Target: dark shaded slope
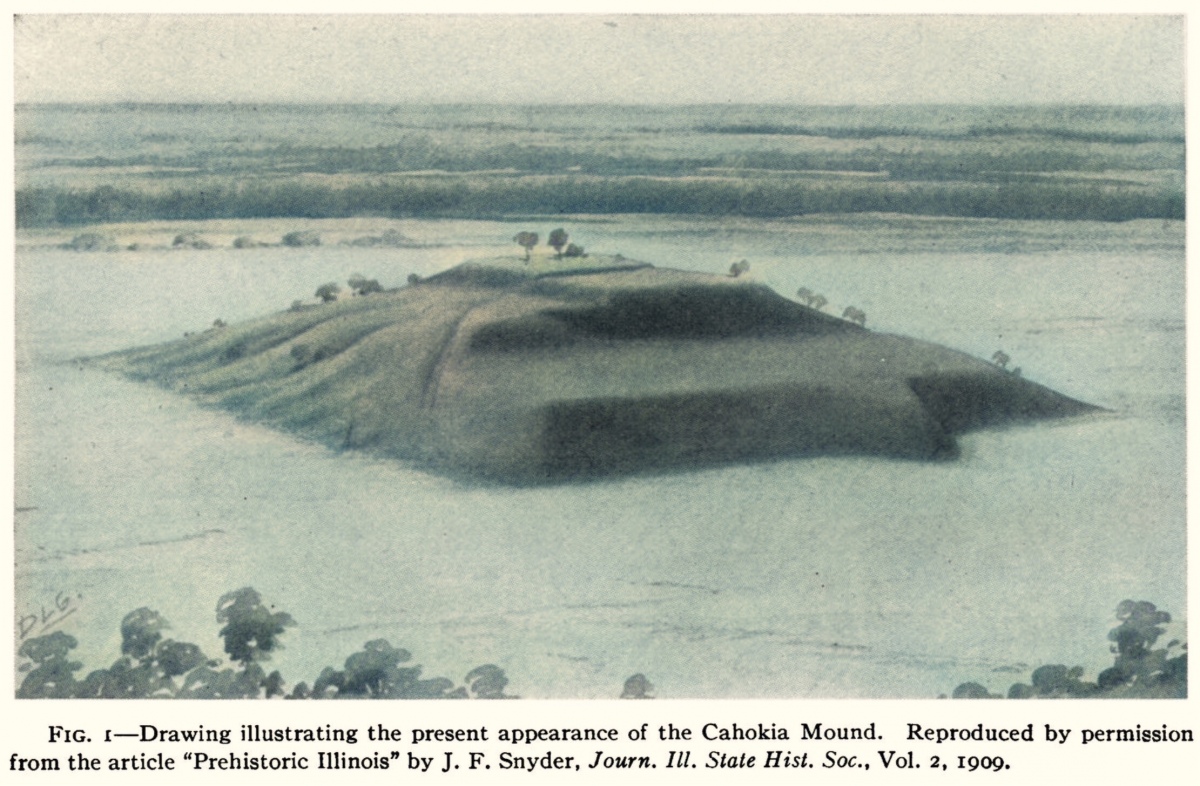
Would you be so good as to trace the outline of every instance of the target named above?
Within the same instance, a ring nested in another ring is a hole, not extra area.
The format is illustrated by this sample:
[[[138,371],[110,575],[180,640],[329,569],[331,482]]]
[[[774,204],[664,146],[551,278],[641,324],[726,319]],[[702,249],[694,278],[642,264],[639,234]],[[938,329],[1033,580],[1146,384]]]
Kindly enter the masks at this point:
[[[558,346],[590,339],[611,340],[646,340],[651,339],[706,340],[783,335],[817,335],[861,329],[854,325],[784,299],[768,288],[759,286],[727,287],[691,283],[679,285],[615,291],[596,304],[544,309],[512,319],[501,319],[476,329],[471,336],[470,347],[472,351],[503,351]]]
[[[938,373],[912,379],[909,384],[932,418],[950,433],[959,433],[992,425],[1010,422],[1062,417],[1078,414],[1086,405],[1010,374],[988,375],[961,373]]]

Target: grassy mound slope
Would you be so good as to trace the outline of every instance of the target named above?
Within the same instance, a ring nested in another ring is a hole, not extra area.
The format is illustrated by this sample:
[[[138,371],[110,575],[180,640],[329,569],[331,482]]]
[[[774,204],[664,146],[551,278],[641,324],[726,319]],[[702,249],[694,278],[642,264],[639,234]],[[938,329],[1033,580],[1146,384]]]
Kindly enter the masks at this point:
[[[915,459],[956,457],[955,433],[988,425],[1078,414],[1094,409],[962,353],[927,343],[870,331],[781,297],[767,287],[732,278],[656,268],[617,257],[591,257],[579,262],[542,269],[509,259],[471,262],[403,288],[284,312],[239,325],[214,329],[163,345],[129,350],[97,359],[105,368],[159,384],[340,449],[362,449],[414,461],[454,474],[517,483],[538,483],[778,457],[848,453]]]

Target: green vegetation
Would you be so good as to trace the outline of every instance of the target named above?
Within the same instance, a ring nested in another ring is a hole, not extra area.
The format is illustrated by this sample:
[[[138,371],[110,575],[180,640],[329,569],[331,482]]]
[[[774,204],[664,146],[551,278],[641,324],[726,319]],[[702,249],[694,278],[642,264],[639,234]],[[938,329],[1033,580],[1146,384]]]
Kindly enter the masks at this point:
[[[282,646],[281,638],[297,624],[289,613],[273,610],[252,587],[223,594],[215,608],[228,665],[206,655],[197,645],[164,637],[172,626],[159,613],[144,606],[129,613],[122,619],[120,656],[110,665],[77,678],[84,665],[70,658],[78,640],[61,631],[28,639],[20,647],[18,672],[24,674],[16,693],[18,698],[177,698],[200,699],[262,698],[317,699],[358,698],[395,699],[509,699],[507,673],[494,663],[470,669],[461,684],[444,677],[424,678],[421,665],[411,665],[412,653],[383,639],[370,640],[347,658],[340,670],[327,665],[310,685],[302,681],[290,686],[278,669],[268,674],[264,666]],[[1008,698],[1187,698],[1187,645],[1173,639],[1165,648],[1153,649],[1171,618],[1151,603],[1125,600],[1115,612],[1120,623],[1108,635],[1115,657],[1113,666],[1101,672],[1095,682],[1083,681],[1083,668],[1048,664],[1032,671],[1031,684],[1015,683],[1008,692]],[[620,699],[653,699],[654,685],[640,672],[625,680]],[[1002,698],[972,681],[956,687],[952,698]]]
[[[518,233],[514,236],[513,241],[522,247],[525,252],[525,259],[528,263],[530,259],[532,249],[537,245],[539,239],[537,233],[527,231],[523,231]]]
[[[865,312],[854,306],[848,306],[843,310],[842,318],[858,324],[862,327],[865,327],[867,316]]]
[[[162,189],[106,185],[88,189],[53,187],[21,188],[15,196],[19,227],[69,226],[113,222],[247,218],[441,217],[484,218],[537,214],[648,214],[721,215],[770,218],[811,214],[879,212],[932,216],[1064,220],[1184,219],[1185,200],[1182,188],[1047,180],[1027,183],[843,181],[792,179],[662,179],[640,176],[599,178],[566,176],[495,180],[467,177],[386,178],[345,185],[278,182],[243,187],[227,186]],[[307,245],[296,238],[284,245]]]
[[[803,107],[579,108],[560,117],[534,107],[479,108],[253,107],[50,106],[18,109],[16,214],[19,227],[68,226],[121,221],[239,218],[327,218],[368,216],[486,218],[528,215],[640,213],[762,217],[871,212],[967,217],[1111,220],[1184,218],[1184,117],[1181,107]],[[130,137],[126,115],[170,132]],[[208,124],[191,120],[211,114]]]
[[[84,665],[69,658],[78,640],[61,631],[29,639],[19,647],[20,671],[26,674],[17,691],[17,698],[187,698],[191,699],[272,698],[286,695],[286,683],[278,670],[268,674],[262,666],[281,646],[281,636],[296,623],[288,613],[272,611],[253,588],[247,587],[223,595],[217,605],[216,620],[223,625],[219,633],[232,666],[221,668],[221,660],[208,658],[197,645],[163,638],[170,625],[158,612],[142,607],[126,615],[121,624],[121,655],[109,668],[92,671],[80,681],[75,675]],[[380,639],[367,642],[361,651],[348,657],[342,669],[324,668],[310,688],[304,681],[293,686],[287,698],[477,698],[496,699],[513,698],[503,692],[508,681],[504,671],[491,663],[469,671],[463,687],[446,678],[423,679],[421,666],[407,665],[412,654]]]
[[[563,248],[567,245],[568,239],[568,235],[566,231],[560,227],[551,231],[547,242],[555,251],[557,256],[561,259],[563,252]]]
[[[1123,600],[1115,611],[1119,624],[1110,631],[1108,638],[1113,643],[1109,650],[1116,655],[1113,666],[1100,672],[1095,682],[1083,681],[1084,669],[1078,666],[1071,668],[1061,664],[1040,666],[1031,673],[1030,684],[1018,683],[1011,685],[1007,698],[1187,698],[1187,644],[1173,639],[1165,648],[1153,649],[1154,645],[1166,630],[1160,626],[1171,621],[1171,616],[1148,601]],[[999,694],[991,694],[982,684],[970,682],[959,685],[952,694],[952,698],[1000,698]]]
[[[328,282],[318,287],[314,296],[318,298],[324,303],[328,303],[336,301],[341,291],[341,287],[335,282]]]
[[[363,296],[384,291],[378,280],[374,279],[367,279],[360,274],[354,274],[348,279],[348,284],[353,292],[357,296]]]
[[[991,425],[1087,414],[1096,408],[1025,381],[961,352],[867,330],[823,310],[829,301],[814,294],[807,307],[746,280],[659,268],[606,254],[577,259],[543,253],[526,262],[514,251],[498,258],[469,261],[413,284],[366,296],[339,296],[334,281],[315,289],[319,302],[160,345],[132,349],[93,359],[99,367],[143,381],[152,381],[242,416],[342,450],[361,450],[460,478],[519,485],[582,482],[613,476],[790,457],[849,454],[941,461],[957,457],[956,434]],[[699,364],[713,370],[702,379],[684,371]],[[783,336],[805,337],[792,343],[774,340]]]
[[[393,248],[418,247],[419,244],[406,237],[395,229],[388,229],[378,236],[366,236],[343,242],[349,245],[357,247],[388,247]]]
[[[96,233],[84,233],[74,237],[71,241],[62,246],[68,250],[84,252],[103,251],[115,251],[119,249],[119,245],[112,239],[104,235]]]
[[[628,678],[624,684],[623,691],[620,698],[625,699],[649,699],[653,698],[654,685],[642,674],[638,673]]]
[[[284,235],[281,240],[282,244],[289,247],[308,247],[319,246],[321,242],[320,236],[317,232],[309,230],[291,232]]]
[[[177,234],[172,243],[172,248],[187,248],[199,250],[207,250],[213,248],[213,245],[194,232]]]
[[[253,588],[247,587],[223,595],[216,606],[216,620],[223,625],[219,633],[232,666],[222,667],[222,661],[210,658],[196,645],[163,637],[172,626],[156,611],[144,607],[128,613],[121,622],[121,654],[111,666],[90,672],[81,681],[76,675],[84,665],[70,658],[79,641],[61,631],[28,639],[20,646],[18,671],[25,674],[16,692],[17,698],[135,698],[242,699],[283,697],[289,699],[518,699],[506,692],[509,680],[504,670],[495,664],[485,664],[468,671],[460,685],[445,677],[424,678],[420,665],[411,665],[412,653],[379,638],[368,642],[346,659],[341,670],[326,666],[311,684],[300,682],[290,688],[278,670],[267,673],[263,666],[282,646],[280,637],[297,624],[288,613],[273,611]],[[643,674],[637,674],[626,680],[621,698],[652,698],[653,687]]]

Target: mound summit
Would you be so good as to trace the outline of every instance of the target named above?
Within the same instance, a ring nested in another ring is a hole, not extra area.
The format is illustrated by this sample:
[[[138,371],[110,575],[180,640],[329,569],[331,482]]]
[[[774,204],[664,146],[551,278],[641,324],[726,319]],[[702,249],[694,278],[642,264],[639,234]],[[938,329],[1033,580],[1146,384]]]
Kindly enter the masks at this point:
[[[659,268],[617,257],[592,256],[572,267],[536,271],[511,258],[470,262],[399,289],[286,311],[238,325],[216,328],[166,344],[123,351],[95,359],[103,368],[156,383],[238,414],[343,449],[359,449],[416,462],[447,474],[518,484],[544,483],[783,457],[854,454],[913,459],[948,459],[959,455],[955,434],[984,426],[1082,414],[1096,409],[958,351],[908,338],[877,333],[786,299],[765,286],[733,278]]]

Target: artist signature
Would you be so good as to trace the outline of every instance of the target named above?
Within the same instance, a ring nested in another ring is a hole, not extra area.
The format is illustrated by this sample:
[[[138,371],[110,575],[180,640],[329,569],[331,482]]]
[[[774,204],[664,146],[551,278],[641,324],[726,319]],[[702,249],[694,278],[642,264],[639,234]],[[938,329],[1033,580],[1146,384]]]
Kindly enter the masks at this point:
[[[19,617],[17,621],[18,640],[22,641],[33,635],[42,635],[61,623],[79,609],[83,594],[64,591],[59,591],[56,595],[52,604],[43,604],[37,613],[31,612]]]

